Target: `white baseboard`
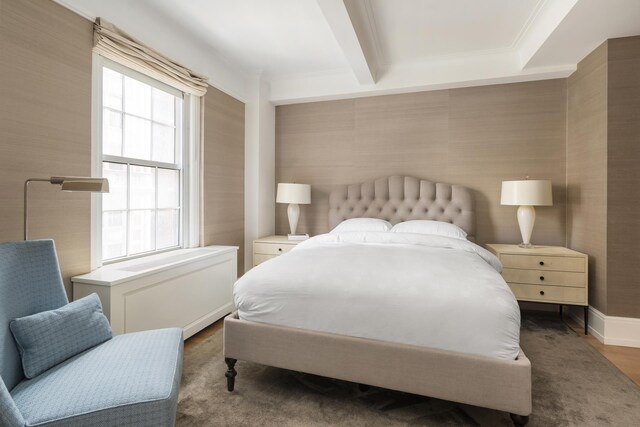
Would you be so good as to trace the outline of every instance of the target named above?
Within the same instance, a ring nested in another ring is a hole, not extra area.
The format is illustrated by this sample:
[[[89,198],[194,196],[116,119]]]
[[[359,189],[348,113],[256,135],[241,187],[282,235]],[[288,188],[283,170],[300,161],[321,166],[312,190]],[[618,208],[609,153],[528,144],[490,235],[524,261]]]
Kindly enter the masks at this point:
[[[636,347],[640,348],[640,319],[636,318],[628,318],[612,316],[607,316],[591,306],[589,308],[589,332],[597,339],[601,342],[607,345],[611,345],[631,347]],[[580,325],[584,326],[583,309],[578,307],[571,307],[570,310],[571,315]]]
[[[183,339],[187,340],[186,339],[194,335],[198,332],[230,313],[234,311],[234,306],[233,302],[232,302],[225,305],[211,313],[209,313],[201,318],[184,327],[183,330]]]

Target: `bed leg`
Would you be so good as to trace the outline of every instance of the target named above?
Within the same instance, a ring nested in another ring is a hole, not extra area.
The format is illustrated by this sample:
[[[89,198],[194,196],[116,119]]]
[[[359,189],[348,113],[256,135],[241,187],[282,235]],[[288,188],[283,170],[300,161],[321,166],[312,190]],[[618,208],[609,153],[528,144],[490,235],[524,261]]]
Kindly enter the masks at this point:
[[[228,367],[228,369],[225,374],[225,375],[227,379],[227,388],[230,393],[234,390],[235,381],[235,377],[237,373],[234,367],[237,361],[237,359],[229,358],[225,358],[225,361]]]
[[[358,388],[360,392],[366,392],[370,390],[370,386],[365,384],[358,383]]]
[[[514,426],[519,427],[523,427],[527,424],[529,420],[529,416],[525,416],[516,414],[510,413],[510,416]]]

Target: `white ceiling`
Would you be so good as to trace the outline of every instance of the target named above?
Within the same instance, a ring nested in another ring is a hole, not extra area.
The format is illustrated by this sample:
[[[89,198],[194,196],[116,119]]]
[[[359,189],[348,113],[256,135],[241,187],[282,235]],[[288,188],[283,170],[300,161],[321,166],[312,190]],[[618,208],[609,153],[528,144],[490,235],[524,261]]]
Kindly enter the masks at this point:
[[[544,0],[456,0],[452,1],[432,0],[404,0],[400,1],[370,0],[369,17],[376,28],[382,57],[380,62],[384,64],[397,64],[424,61],[435,57],[501,50],[512,48]]]
[[[137,0],[54,0],[90,18],[102,16],[159,50],[209,76],[214,84],[236,96],[256,78],[268,82],[270,89],[269,99],[277,104],[454,87],[565,77],[575,70],[577,62],[607,38],[640,34],[640,0],[215,0]]]
[[[266,76],[277,76],[348,67],[346,59],[325,20],[315,0],[231,0],[223,1],[195,0],[183,1],[178,4],[175,0],[142,0],[151,8],[156,8],[174,20],[176,24],[188,29],[197,38],[202,40],[222,55],[252,73],[260,73]]]
[[[640,35],[640,0],[581,0],[566,17],[535,54],[527,65],[531,67],[542,67],[564,63],[577,63],[606,39],[630,36]]]

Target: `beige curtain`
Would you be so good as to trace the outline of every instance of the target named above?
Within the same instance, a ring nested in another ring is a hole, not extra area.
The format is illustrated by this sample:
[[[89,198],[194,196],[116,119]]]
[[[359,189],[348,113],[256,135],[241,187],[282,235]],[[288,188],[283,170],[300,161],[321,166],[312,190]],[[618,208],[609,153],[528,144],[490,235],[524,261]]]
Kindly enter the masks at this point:
[[[166,57],[125,33],[109,22],[101,18],[97,18],[94,24],[94,51],[103,56],[179,89],[184,92],[203,97],[207,90],[207,78],[186,68]]]

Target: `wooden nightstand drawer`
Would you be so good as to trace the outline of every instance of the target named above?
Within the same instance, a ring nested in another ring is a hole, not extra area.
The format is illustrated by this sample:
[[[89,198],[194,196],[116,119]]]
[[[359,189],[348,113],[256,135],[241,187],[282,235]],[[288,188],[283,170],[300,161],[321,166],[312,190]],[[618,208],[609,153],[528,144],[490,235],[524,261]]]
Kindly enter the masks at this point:
[[[549,256],[525,255],[503,254],[499,257],[505,268],[525,269],[551,271],[581,272],[585,272],[585,259],[580,257],[561,257]]]
[[[507,282],[510,288],[518,300],[529,301],[535,301],[555,303],[566,304],[575,304],[582,305],[586,304],[586,288],[578,288],[558,286],[545,286]]]
[[[269,255],[253,253],[253,265],[254,267],[266,261],[277,257],[279,255]]]
[[[270,243],[254,242],[253,250],[254,248],[254,253],[258,254],[273,255],[279,255],[287,252],[291,250],[296,245]]]
[[[586,280],[585,273],[569,272],[532,270],[504,268],[502,274],[503,278],[510,283],[535,284],[559,286],[562,287],[573,287],[584,288],[586,285]]]
[[[301,241],[295,240],[288,240],[287,236],[281,236],[275,235],[261,238],[253,241],[253,265],[254,267],[266,261],[291,251],[297,244],[301,243]]]
[[[585,335],[588,330],[588,256],[580,252],[560,246],[537,246],[530,248],[522,248],[517,245],[488,243],[486,248],[498,257],[502,263],[503,267],[502,275],[516,297],[520,301],[559,304],[561,314],[563,305],[583,305],[585,324]]]

